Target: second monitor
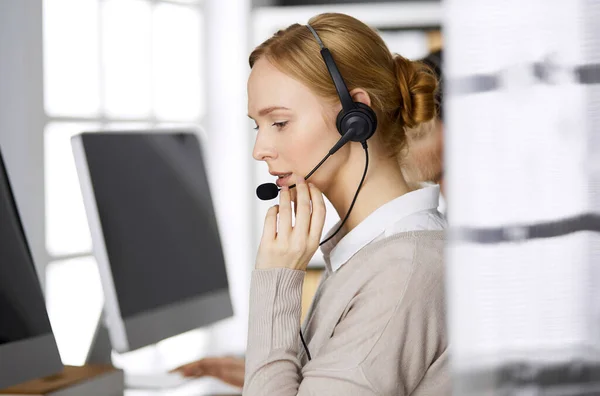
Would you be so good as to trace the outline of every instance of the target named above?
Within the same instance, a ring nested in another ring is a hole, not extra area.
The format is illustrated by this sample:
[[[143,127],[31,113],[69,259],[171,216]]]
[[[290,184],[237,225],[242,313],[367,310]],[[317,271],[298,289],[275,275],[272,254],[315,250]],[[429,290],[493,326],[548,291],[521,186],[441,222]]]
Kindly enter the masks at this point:
[[[3,159],[0,152],[0,389],[34,379],[60,373],[63,367],[46,309],[45,303],[28,243]]]
[[[104,132],[82,133],[71,140],[105,298],[105,315],[112,347],[119,352],[131,351],[232,316],[233,311],[228,288],[228,281],[218,228],[200,144],[194,132]]]

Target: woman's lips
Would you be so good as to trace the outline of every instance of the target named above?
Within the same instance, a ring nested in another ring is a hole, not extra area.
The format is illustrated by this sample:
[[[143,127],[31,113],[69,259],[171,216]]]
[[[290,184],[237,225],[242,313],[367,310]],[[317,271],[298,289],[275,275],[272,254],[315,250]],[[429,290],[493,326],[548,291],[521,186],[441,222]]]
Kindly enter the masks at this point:
[[[288,183],[292,175],[292,173],[287,174],[282,176],[279,176],[276,181],[276,185],[280,188],[286,185],[288,185]]]

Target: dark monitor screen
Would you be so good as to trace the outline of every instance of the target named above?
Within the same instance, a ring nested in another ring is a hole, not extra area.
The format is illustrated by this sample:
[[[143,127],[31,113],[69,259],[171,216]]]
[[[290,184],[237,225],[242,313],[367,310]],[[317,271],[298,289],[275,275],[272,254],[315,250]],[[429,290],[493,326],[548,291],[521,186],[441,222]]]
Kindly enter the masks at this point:
[[[39,378],[60,372],[63,368],[46,309],[44,298],[26,237],[22,225],[2,156],[0,154],[0,390],[35,378]]]
[[[217,224],[200,146],[197,137],[191,133],[156,133],[83,133],[82,140],[109,262],[122,317],[127,318],[144,312],[174,304],[229,287]]]
[[[41,288],[25,236],[4,165],[0,156],[0,345],[51,333],[51,328]]]

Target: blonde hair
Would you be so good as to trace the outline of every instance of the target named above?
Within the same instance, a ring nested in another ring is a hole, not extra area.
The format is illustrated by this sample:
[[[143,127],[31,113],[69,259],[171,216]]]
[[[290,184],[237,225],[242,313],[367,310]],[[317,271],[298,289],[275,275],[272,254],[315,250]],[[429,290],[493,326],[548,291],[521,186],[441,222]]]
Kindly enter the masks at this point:
[[[427,182],[439,183],[443,166],[442,154],[443,148],[440,134],[442,133],[439,127],[440,119],[436,118],[418,126],[417,128],[411,128],[406,130],[408,146],[405,157],[401,160],[401,167],[405,180],[410,183]]]
[[[390,155],[400,158],[404,153],[407,143],[406,128],[416,128],[421,124],[436,117],[435,93],[437,88],[437,80],[432,70],[423,63],[409,60],[397,54],[392,54],[380,36],[376,31],[360,21],[347,15],[336,13],[324,13],[311,18],[309,22],[321,38],[325,46],[329,48],[349,90],[361,87],[369,94],[372,108],[378,116],[378,128],[376,134],[388,150]],[[256,48],[249,57],[250,68],[263,57],[284,73],[308,86],[315,94],[333,103],[339,102],[336,90],[320,53],[320,47],[306,25],[294,24],[287,28],[279,31]]]

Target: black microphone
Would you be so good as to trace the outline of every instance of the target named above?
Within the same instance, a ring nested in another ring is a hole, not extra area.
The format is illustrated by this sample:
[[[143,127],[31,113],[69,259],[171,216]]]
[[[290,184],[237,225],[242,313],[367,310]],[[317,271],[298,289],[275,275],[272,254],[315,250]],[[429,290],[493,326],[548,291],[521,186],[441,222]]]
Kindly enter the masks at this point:
[[[256,190],[256,194],[259,199],[264,200],[270,200],[275,198],[278,196],[279,190],[278,186],[274,183],[266,183],[259,185]]]
[[[280,190],[278,186],[274,183],[263,183],[257,187],[256,192],[257,197],[262,200],[269,200],[273,199],[277,197]],[[330,150],[328,153],[320,162],[304,179],[307,180],[317,169],[321,167],[326,160],[348,142],[353,135],[353,131],[351,128],[347,133],[342,136],[338,141]],[[295,187],[297,185],[293,184],[294,185],[289,186],[290,189]]]

